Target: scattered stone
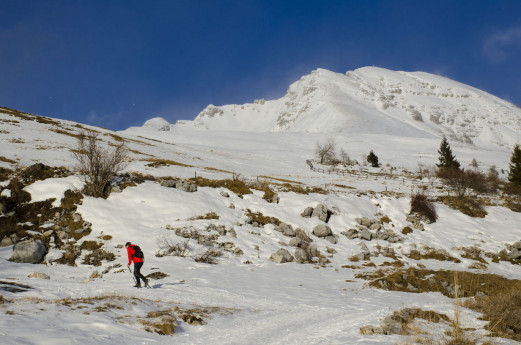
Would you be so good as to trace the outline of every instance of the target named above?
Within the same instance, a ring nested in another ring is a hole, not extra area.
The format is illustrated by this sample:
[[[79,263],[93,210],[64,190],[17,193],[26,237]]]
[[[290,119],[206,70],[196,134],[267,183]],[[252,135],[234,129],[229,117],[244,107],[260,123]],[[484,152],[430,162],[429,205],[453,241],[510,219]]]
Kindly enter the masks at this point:
[[[303,240],[299,239],[301,238],[296,237],[292,238],[289,242],[288,245],[292,247],[298,247],[300,242]]]
[[[296,232],[296,237],[306,242],[312,242],[313,240],[309,237],[305,231],[300,228],[298,228],[294,231]]]
[[[90,277],[83,281],[83,283],[87,283],[93,280],[98,278],[102,278],[103,277],[102,274],[101,274],[97,271],[93,271],[90,276]]]
[[[311,216],[313,217],[317,217],[321,220],[325,222],[329,221],[328,220],[328,212],[327,207],[323,204],[319,204],[314,208]]]
[[[355,229],[349,229],[349,230],[341,232],[341,234],[345,236],[349,239],[355,239],[360,238],[360,234],[359,230]]]
[[[332,244],[337,244],[338,242],[338,241],[337,237],[333,236],[326,236],[325,239],[326,240],[330,242]]]
[[[25,263],[40,263],[43,259],[47,252],[45,245],[41,240],[37,239],[31,239],[16,243],[13,249],[13,255],[9,260],[14,262]]]
[[[333,235],[332,231],[329,226],[321,224],[314,227],[312,232],[315,236],[323,238]]]
[[[296,236],[296,232],[293,229],[291,225],[285,223],[281,223],[278,227],[275,228],[276,230],[281,232],[286,236],[290,237],[294,237]]]
[[[295,262],[299,263],[300,264],[306,263],[310,261],[307,251],[301,248],[296,248],[295,253]]]
[[[313,212],[313,208],[311,207],[306,207],[306,208],[301,214],[302,217],[309,218],[311,217]]]
[[[179,180],[169,179],[165,179],[167,180],[162,180],[160,183],[161,186],[169,188],[175,188],[178,181]]]
[[[373,235],[368,229],[363,229],[360,234],[360,238],[365,240],[370,241],[372,239]]]
[[[385,334],[384,329],[380,326],[367,325],[360,328],[360,330],[361,334],[366,335],[380,335]]]
[[[229,198],[230,197],[229,193],[223,190],[221,190],[220,193],[220,195],[226,198]]]
[[[47,274],[38,272],[35,272],[28,275],[29,278],[34,278],[45,279],[50,280],[50,278]]]
[[[275,253],[271,255],[270,260],[276,263],[284,263],[293,261],[293,257],[286,249],[282,248]]]
[[[233,228],[228,231],[228,235],[232,237],[233,238],[237,238],[237,234],[235,230]]]

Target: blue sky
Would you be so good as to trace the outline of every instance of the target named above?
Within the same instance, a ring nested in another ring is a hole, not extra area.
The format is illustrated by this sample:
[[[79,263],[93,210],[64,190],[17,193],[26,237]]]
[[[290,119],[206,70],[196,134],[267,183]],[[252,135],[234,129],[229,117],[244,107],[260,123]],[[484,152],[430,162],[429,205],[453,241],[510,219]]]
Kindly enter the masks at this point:
[[[521,1],[410,0],[306,1],[279,0],[275,1],[221,0],[152,1],[0,0],[0,105],[36,114],[66,119],[118,130],[141,124],[149,118],[161,116],[171,122],[181,119],[192,119],[208,104],[241,104],[261,98],[272,99],[281,97],[291,83],[319,67],[342,73],[361,67],[372,65],[396,70],[432,72],[476,87],[521,106]]]

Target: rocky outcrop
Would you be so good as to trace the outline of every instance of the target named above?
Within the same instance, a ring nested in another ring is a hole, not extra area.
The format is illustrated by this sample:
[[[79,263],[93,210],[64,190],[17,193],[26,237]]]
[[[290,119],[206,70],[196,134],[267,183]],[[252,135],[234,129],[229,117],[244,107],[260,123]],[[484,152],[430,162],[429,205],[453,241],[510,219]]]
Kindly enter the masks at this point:
[[[196,192],[197,190],[197,185],[194,184],[184,180],[176,179],[165,179],[160,181],[161,186],[169,188],[175,188],[181,190],[185,192]]]
[[[315,208],[309,207],[306,208],[301,214],[302,217],[308,218],[312,217],[316,217],[323,221],[327,223],[332,213],[332,212],[328,210],[327,206],[323,204],[318,204]]]

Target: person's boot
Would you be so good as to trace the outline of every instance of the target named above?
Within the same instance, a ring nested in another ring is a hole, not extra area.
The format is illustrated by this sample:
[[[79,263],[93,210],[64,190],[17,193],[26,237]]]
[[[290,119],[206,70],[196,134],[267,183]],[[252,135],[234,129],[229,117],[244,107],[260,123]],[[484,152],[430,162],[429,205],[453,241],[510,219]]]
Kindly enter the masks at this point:
[[[141,288],[141,284],[139,283],[138,283],[132,287]]]

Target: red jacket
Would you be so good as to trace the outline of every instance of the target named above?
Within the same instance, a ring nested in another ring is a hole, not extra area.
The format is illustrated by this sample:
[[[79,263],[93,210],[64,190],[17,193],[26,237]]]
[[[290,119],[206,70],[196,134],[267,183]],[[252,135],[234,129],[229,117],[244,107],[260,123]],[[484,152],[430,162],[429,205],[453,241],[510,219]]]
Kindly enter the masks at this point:
[[[143,262],[143,259],[137,257],[133,257],[134,253],[135,255],[134,245],[130,245],[127,249],[128,259],[129,263],[127,264],[130,265],[132,261],[132,259],[134,263],[141,262]]]

